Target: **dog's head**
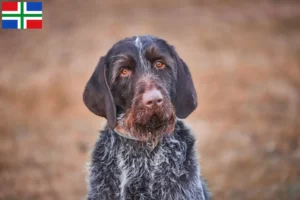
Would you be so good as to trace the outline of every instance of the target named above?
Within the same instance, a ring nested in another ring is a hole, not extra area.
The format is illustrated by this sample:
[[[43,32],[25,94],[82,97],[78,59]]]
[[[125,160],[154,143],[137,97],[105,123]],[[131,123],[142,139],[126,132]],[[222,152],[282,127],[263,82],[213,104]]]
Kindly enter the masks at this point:
[[[95,114],[106,118],[110,128],[120,130],[129,134],[142,141],[158,141],[163,135],[172,133],[174,129],[176,116],[179,118],[185,118],[197,107],[197,98],[195,90],[189,70],[183,60],[179,57],[174,48],[165,41],[156,37],[150,36],[136,36],[138,37],[127,38],[118,42],[108,51],[107,55],[101,58],[95,70],[87,84],[83,96],[84,104]]]

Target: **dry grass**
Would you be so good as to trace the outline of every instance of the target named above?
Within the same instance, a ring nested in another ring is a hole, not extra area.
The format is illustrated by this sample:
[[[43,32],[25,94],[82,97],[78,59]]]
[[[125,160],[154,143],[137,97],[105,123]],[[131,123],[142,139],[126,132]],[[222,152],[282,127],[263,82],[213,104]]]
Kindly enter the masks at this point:
[[[99,56],[104,54],[116,41],[127,36],[146,34],[153,34],[166,39],[177,47],[179,53],[190,66],[198,93],[199,107],[186,121],[192,126],[198,140],[198,148],[201,160],[202,172],[207,179],[215,199],[248,199],[282,199],[295,200],[300,198],[300,58],[300,5],[298,1],[212,1],[151,1],[139,4],[135,1],[109,3],[94,0],[84,4],[78,0],[68,3],[64,1],[53,0],[44,2],[44,28],[40,31],[0,31],[0,61],[0,200],[36,200],[84,199],[86,191],[85,178],[86,174],[85,165],[89,158],[89,153],[98,135],[97,131],[103,126],[104,121],[89,112],[82,103],[81,96],[85,83],[91,74]]]

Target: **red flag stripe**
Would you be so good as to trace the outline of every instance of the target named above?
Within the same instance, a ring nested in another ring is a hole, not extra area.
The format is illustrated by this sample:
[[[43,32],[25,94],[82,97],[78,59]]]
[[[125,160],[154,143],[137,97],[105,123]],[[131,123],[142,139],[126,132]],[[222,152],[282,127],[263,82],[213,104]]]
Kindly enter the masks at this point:
[[[41,29],[42,27],[42,20],[26,20],[27,22],[27,29]]]
[[[18,2],[2,2],[2,11],[18,11]]]

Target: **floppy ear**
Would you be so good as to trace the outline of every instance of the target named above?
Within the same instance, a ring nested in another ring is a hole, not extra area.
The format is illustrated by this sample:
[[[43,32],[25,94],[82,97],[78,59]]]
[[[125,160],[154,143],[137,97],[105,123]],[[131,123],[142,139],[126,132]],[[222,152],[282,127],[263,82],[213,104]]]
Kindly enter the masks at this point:
[[[99,62],[96,68],[88,82],[85,88],[83,95],[83,100],[88,109],[95,114],[99,116],[104,117],[107,119],[108,124],[112,129],[115,127],[116,123],[116,110],[112,96],[106,80],[106,72],[105,57],[101,57]]]
[[[183,60],[178,56],[176,52],[175,53],[177,64],[177,72],[176,91],[176,95],[174,103],[175,108],[177,117],[183,119],[187,117],[189,115],[196,109],[197,105],[197,96],[192,79],[190,72],[187,66]]]

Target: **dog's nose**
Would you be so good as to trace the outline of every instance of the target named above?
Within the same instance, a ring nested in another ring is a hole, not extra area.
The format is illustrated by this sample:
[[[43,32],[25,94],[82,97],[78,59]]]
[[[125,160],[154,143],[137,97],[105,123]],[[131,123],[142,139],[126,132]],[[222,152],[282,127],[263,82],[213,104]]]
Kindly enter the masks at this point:
[[[163,97],[160,91],[156,89],[151,89],[153,90],[146,91],[143,95],[143,101],[144,105],[150,108],[154,106],[155,105],[159,106],[162,105],[163,99]]]

